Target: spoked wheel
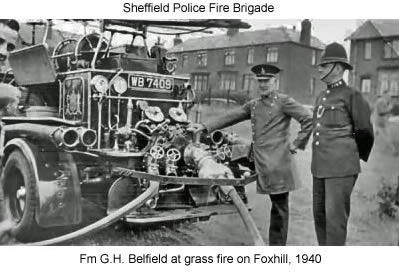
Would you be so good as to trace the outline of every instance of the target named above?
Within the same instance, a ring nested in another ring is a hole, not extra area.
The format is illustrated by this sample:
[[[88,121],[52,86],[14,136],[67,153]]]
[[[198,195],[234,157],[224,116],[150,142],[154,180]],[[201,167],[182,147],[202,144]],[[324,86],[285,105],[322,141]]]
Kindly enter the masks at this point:
[[[38,227],[35,218],[36,205],[38,205],[36,195],[36,180],[33,168],[21,151],[15,150],[10,155],[5,165],[3,179],[2,181],[4,194],[5,218],[12,221],[14,225],[11,232],[15,238],[23,242],[34,241]]]

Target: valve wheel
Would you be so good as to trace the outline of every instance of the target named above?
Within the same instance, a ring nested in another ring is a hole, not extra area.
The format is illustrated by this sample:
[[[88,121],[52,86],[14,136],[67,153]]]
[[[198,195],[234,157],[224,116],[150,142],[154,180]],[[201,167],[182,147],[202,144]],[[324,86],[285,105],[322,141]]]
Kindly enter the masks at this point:
[[[181,153],[178,149],[174,148],[172,148],[168,150],[166,155],[169,160],[175,162],[179,161],[181,157]]]
[[[154,145],[150,150],[150,154],[153,158],[159,160],[157,159],[162,159],[164,157],[165,153],[164,149],[160,146],[158,145]]]

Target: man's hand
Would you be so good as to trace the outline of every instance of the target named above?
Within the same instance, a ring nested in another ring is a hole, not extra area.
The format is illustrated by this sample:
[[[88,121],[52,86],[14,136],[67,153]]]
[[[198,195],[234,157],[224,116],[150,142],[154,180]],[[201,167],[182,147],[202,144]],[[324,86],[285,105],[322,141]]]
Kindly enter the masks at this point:
[[[296,154],[298,149],[298,147],[292,143],[290,145],[290,150],[291,154]]]
[[[190,123],[187,128],[187,131],[192,131],[190,132],[196,133],[206,130],[206,128],[203,124],[197,123]]]

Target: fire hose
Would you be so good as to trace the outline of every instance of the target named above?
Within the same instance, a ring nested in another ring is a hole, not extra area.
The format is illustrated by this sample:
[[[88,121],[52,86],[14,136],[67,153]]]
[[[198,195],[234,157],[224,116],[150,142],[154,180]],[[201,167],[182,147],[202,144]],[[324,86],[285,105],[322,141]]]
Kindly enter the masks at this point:
[[[221,189],[224,194],[228,195],[236,207],[241,218],[252,239],[255,246],[265,246],[265,243],[256,225],[254,220],[250,214],[247,207],[246,206],[242,200],[233,186],[220,186]]]
[[[106,227],[114,223],[132,211],[143,205],[146,201],[156,195],[159,187],[159,183],[151,181],[146,191],[132,201],[128,203],[116,211],[105,217],[83,228],[71,233],[67,234],[51,239],[25,244],[23,245],[32,246],[44,246],[53,245],[69,241],[97,231]]]

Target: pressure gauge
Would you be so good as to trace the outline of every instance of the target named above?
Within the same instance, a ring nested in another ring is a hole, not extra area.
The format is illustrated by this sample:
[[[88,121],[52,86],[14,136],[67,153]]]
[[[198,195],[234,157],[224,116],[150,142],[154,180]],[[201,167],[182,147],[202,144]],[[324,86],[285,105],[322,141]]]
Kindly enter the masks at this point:
[[[119,76],[114,79],[112,84],[113,90],[119,94],[122,94],[126,92],[128,87],[127,85],[127,81],[123,78]]]
[[[93,88],[98,92],[104,94],[108,90],[109,84],[108,79],[105,77],[101,75],[97,75],[93,77],[91,81],[91,85],[95,87]]]

